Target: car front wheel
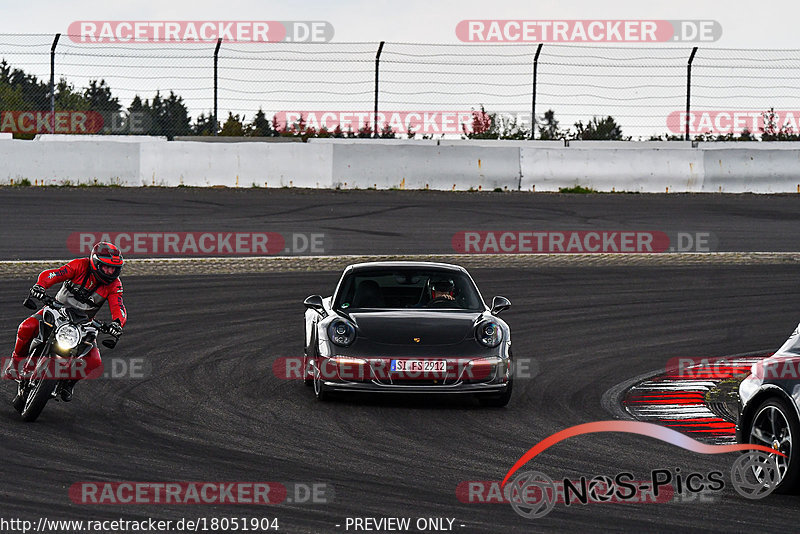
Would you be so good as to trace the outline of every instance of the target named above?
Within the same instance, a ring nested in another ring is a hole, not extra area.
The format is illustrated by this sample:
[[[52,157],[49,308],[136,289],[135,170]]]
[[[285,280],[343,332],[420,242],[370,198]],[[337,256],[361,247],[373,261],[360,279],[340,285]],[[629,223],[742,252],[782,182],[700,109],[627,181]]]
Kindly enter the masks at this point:
[[[479,401],[483,406],[492,407],[505,407],[509,402],[512,394],[513,386],[513,379],[508,382],[506,389],[500,394],[479,397]]]
[[[781,480],[775,491],[781,493],[793,492],[797,489],[800,476],[800,461],[793,445],[800,437],[800,424],[794,411],[782,399],[774,398],[765,401],[757,408],[751,422],[749,430],[749,443],[763,445],[782,452],[786,457],[775,455]]]
[[[320,401],[326,401],[330,399],[330,393],[327,387],[324,383],[320,366],[320,358],[316,358],[313,373],[313,386],[316,399]]]

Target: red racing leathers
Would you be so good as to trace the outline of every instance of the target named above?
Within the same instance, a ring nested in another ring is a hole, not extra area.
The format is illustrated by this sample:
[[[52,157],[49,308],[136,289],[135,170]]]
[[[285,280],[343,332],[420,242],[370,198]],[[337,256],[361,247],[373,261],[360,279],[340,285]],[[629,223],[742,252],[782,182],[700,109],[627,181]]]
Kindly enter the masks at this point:
[[[116,279],[107,285],[93,275],[90,258],[78,258],[57,269],[43,271],[38,277],[37,284],[47,289],[59,283],[64,282],[55,298],[60,303],[83,310],[90,318],[95,316],[104,302],[108,302],[112,318],[122,326],[126,324],[127,314],[122,298],[123,288],[120,280]],[[20,369],[20,363],[27,357],[31,341],[38,334],[39,322],[36,316],[30,316],[19,325],[13,357],[15,369]],[[102,362],[96,345],[84,359],[86,363],[85,371],[87,376],[91,376],[92,371],[100,368]],[[42,315],[40,310],[36,315]]]

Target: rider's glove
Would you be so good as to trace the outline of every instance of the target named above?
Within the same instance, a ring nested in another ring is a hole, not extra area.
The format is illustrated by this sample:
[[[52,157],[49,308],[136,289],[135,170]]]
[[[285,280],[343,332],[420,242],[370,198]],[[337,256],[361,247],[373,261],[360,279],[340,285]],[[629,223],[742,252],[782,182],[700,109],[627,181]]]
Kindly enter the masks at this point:
[[[121,336],[122,332],[122,328],[118,322],[115,321],[107,324],[107,333],[113,336],[117,337]]]
[[[41,300],[45,296],[46,292],[45,288],[38,284],[35,284],[30,290],[30,295],[37,300]]]

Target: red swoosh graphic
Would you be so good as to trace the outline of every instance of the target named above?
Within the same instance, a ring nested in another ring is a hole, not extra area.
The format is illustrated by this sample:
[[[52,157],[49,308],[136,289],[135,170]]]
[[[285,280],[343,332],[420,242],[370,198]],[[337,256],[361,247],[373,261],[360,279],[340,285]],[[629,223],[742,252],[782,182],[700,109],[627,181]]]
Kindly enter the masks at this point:
[[[505,476],[500,487],[505,485],[512,475],[538,454],[561,441],[578,435],[601,432],[621,432],[637,434],[652,437],[697,453],[708,454],[716,454],[747,450],[758,450],[786,457],[785,454],[763,445],[749,444],[714,445],[704,444],[675,430],[651,423],[636,421],[599,421],[572,426],[546,438],[527,451],[511,468]]]

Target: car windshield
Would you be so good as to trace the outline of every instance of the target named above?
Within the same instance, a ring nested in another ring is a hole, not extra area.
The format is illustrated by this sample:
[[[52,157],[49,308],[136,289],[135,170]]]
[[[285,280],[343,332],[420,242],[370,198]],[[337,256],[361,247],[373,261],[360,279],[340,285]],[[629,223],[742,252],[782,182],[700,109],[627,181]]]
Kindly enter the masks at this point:
[[[482,311],[484,306],[475,285],[469,277],[460,271],[442,269],[406,268],[359,270],[348,275],[342,282],[334,304],[335,308],[349,311],[353,309],[440,309]]]

